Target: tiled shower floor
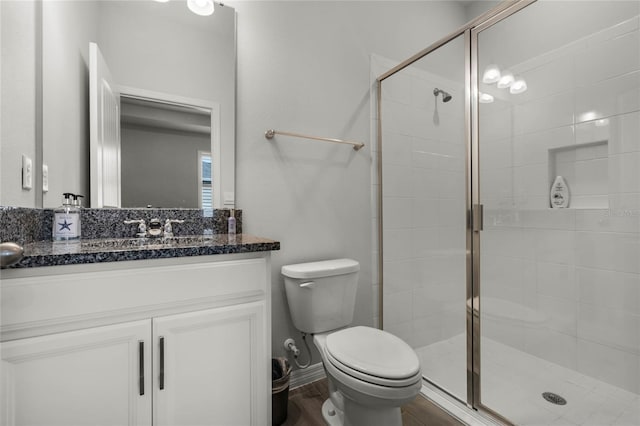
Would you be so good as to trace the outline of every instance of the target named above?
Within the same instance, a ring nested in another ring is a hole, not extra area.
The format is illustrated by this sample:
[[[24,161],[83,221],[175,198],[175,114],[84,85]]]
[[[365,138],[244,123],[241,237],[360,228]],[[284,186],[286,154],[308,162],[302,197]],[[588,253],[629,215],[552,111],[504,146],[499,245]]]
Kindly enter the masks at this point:
[[[554,426],[558,425],[619,426],[640,426],[640,395],[616,387],[574,371],[549,362],[489,339],[482,338],[482,400],[484,405],[499,413],[518,425]],[[466,362],[465,335],[460,335],[416,350],[420,358],[424,376],[444,388],[461,399],[466,400]],[[544,400],[540,394],[548,391],[558,394],[567,400],[566,406],[555,405]]]

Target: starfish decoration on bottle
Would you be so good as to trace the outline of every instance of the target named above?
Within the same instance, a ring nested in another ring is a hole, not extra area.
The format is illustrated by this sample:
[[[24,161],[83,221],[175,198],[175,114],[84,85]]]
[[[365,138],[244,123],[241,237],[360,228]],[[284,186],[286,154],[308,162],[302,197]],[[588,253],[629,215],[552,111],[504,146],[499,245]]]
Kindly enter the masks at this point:
[[[57,224],[61,226],[60,231],[66,229],[70,231],[71,231],[70,225],[74,224],[69,222],[67,222],[66,218],[63,223],[59,223]]]

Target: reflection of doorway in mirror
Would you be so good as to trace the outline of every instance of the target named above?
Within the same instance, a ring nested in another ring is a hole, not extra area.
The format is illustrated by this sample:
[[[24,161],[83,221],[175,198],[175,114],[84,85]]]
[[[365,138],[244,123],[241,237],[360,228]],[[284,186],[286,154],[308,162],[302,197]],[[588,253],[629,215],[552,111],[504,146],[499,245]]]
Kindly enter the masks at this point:
[[[127,87],[119,86],[121,105],[120,119],[121,131],[121,157],[122,177],[121,181],[122,207],[129,208],[143,207],[174,208],[221,208],[220,167],[220,106],[216,103]],[[194,159],[198,158],[200,152],[208,153],[209,181],[203,185],[202,173],[200,161],[193,167]],[[207,198],[203,199],[203,190],[208,191]]]
[[[92,207],[121,207],[121,144],[120,131],[121,127],[120,118],[120,97],[108,66],[97,44],[90,43],[89,111],[90,115],[90,165],[91,191],[90,198]]]
[[[200,152],[211,152],[211,119],[209,110],[198,110],[181,105],[164,103],[157,100],[134,98],[122,95],[121,127],[122,143],[122,207],[158,207],[199,208],[202,203],[201,187],[202,183],[200,166],[194,163]],[[209,181],[211,181],[211,162],[209,162]],[[210,201],[214,194],[210,185]]]
[[[198,151],[197,166],[199,171],[198,178],[198,195],[200,202],[199,207],[204,210],[213,210],[212,187],[212,175],[211,170],[212,160],[210,152]]]

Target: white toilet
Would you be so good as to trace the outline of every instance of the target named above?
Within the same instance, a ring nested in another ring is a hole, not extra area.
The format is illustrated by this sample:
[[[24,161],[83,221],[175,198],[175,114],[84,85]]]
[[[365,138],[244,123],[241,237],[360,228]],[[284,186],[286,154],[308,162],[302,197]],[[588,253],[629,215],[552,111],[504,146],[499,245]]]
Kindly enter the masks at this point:
[[[322,415],[329,426],[402,426],[400,406],[413,400],[420,392],[422,379],[418,357],[410,346],[392,334],[370,327],[347,327],[353,320],[359,263],[350,259],[331,260],[282,266],[281,272],[284,277],[286,294],[293,322],[298,330],[314,335],[314,343],[319,350],[328,379],[330,398],[323,404]]]

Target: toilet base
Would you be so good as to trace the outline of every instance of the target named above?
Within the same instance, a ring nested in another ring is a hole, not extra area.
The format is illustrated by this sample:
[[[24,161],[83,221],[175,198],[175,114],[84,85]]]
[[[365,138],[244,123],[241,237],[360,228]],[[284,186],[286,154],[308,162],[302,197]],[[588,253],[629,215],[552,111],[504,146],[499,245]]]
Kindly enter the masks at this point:
[[[323,404],[321,410],[323,418],[327,426],[344,426],[342,412],[336,408],[330,399],[327,399]]]
[[[364,407],[351,401],[345,400],[345,408],[348,414],[346,419],[343,412],[336,408],[329,398],[323,404],[321,409],[323,418],[327,426],[402,426],[401,412],[400,408],[391,408],[377,409],[370,407]]]

